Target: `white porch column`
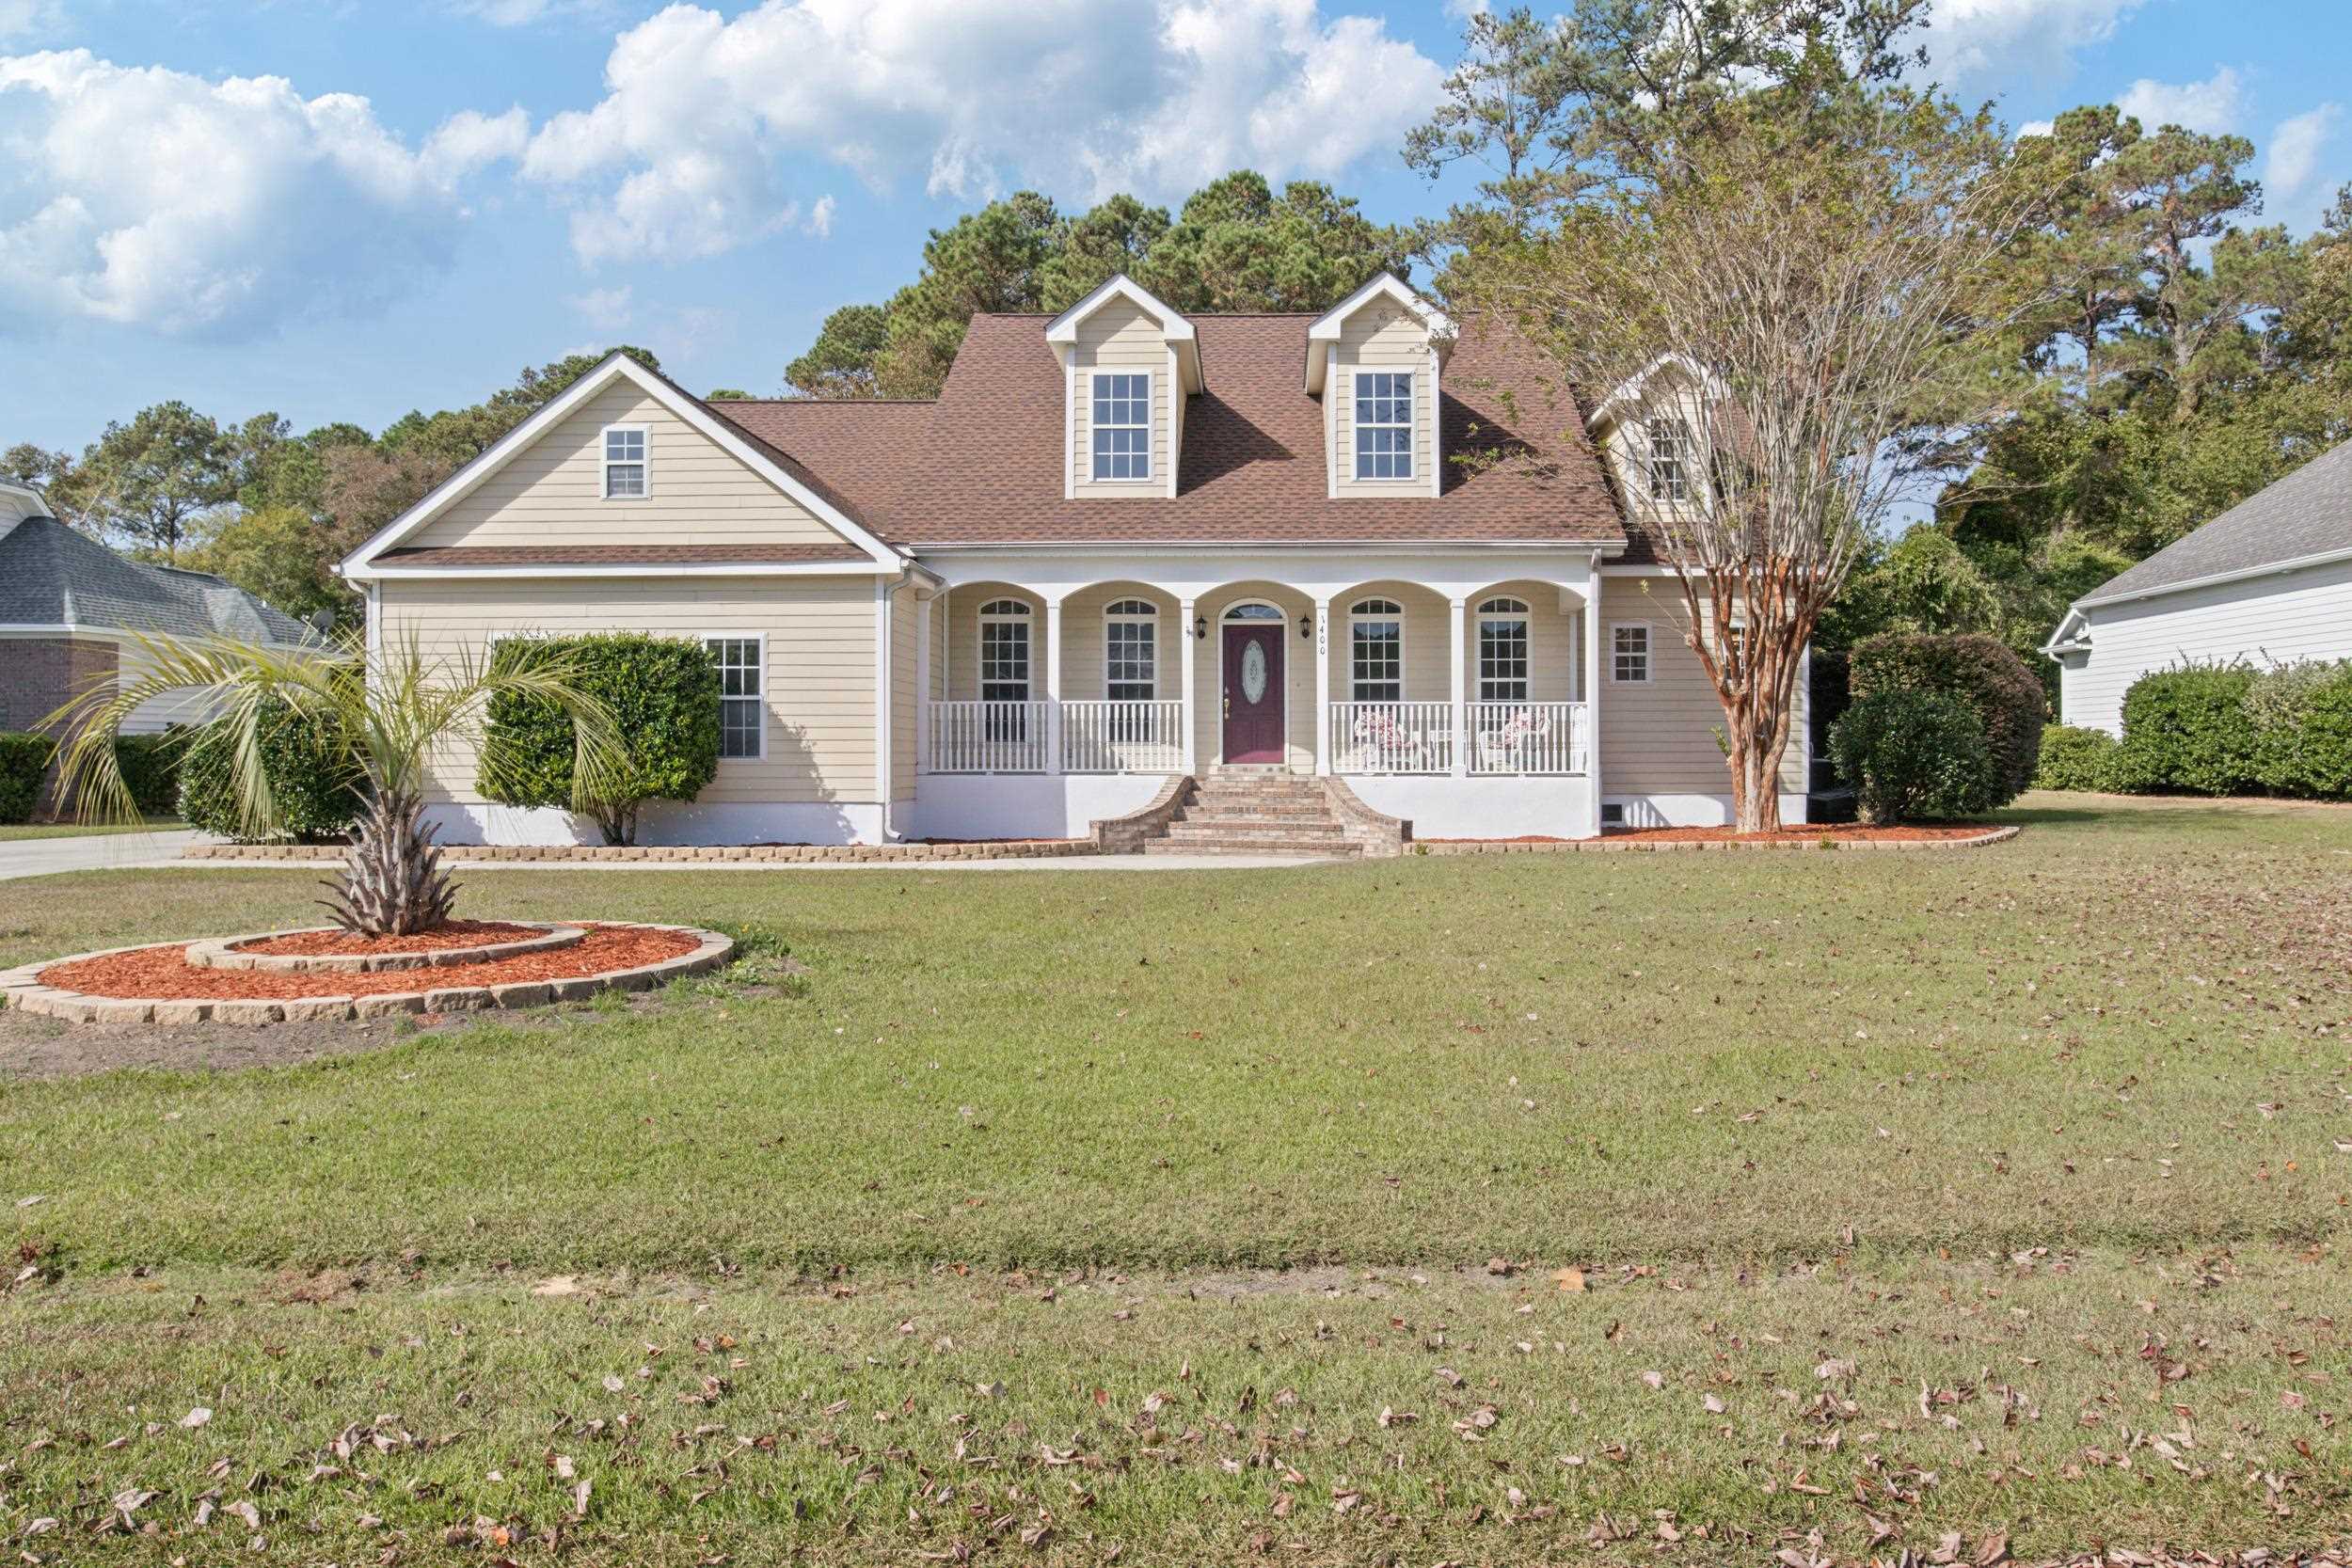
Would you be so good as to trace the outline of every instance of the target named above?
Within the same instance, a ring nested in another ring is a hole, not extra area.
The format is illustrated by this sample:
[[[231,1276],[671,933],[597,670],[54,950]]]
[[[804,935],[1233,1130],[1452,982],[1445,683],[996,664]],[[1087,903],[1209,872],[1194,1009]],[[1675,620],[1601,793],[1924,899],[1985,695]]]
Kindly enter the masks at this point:
[[[1602,774],[1599,740],[1600,729],[1599,694],[1604,683],[1600,662],[1603,656],[1600,610],[1601,581],[1597,562],[1588,578],[1584,608],[1581,612],[1583,639],[1583,664],[1581,686],[1586,727],[1585,770],[1587,784],[1586,836],[1598,837],[1601,832]]]
[[[1465,648],[1467,629],[1466,601],[1457,598],[1450,600],[1451,742],[1450,751],[1453,775],[1457,778],[1466,777],[1468,770],[1468,723],[1466,689]]]
[[[1181,643],[1182,745],[1182,769],[1187,775],[1197,775],[1196,678],[1198,639],[1194,636],[1195,600],[1180,599],[1177,629]]]
[[[1061,599],[1055,597],[1046,599],[1042,648],[1045,699],[1047,705],[1045,731],[1046,752],[1045,772],[1057,775],[1063,771],[1061,736],[1062,718],[1060,705],[1061,682]]]
[[[1327,596],[1313,599],[1315,663],[1314,772],[1327,777],[1332,772],[1330,733],[1330,651],[1328,615],[1330,601]]]
[[[931,764],[930,748],[931,660],[932,625],[938,602],[936,595],[930,600],[924,599],[918,589],[915,601],[916,616],[915,662],[916,694],[914,705],[914,720],[916,726],[916,769],[918,774],[930,771]]]

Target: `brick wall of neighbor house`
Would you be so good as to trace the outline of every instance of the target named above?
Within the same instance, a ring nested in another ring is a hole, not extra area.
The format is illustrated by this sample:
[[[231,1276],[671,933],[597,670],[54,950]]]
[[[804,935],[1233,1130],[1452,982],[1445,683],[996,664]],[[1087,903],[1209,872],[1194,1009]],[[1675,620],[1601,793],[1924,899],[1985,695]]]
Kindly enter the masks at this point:
[[[118,670],[117,651],[113,642],[87,638],[62,637],[0,640],[0,731],[30,732],[44,718],[98,682],[112,680]]]
[[[1122,299],[1106,303],[1080,325],[1071,361],[1075,372],[1072,416],[1073,491],[1078,499],[1165,496],[1168,453],[1169,356],[1162,327],[1140,309]],[[1126,482],[1096,483],[1091,480],[1092,372],[1148,372],[1152,378],[1152,470],[1149,483]]]
[[[1723,723],[1722,707],[1695,654],[1684,643],[1678,587],[1668,578],[1613,578],[1604,579],[1598,683],[1604,796],[1699,795],[1728,798],[1730,785],[1724,755],[1715,735]],[[1646,621],[1651,628],[1651,681],[1646,685],[1618,683],[1613,677],[1613,625]],[[1798,705],[1781,771],[1783,792],[1802,795],[1806,788],[1804,751],[1805,689],[1799,681]]]
[[[412,635],[428,659],[462,652],[483,660],[496,635],[634,630],[667,636],[766,636],[767,756],[721,762],[717,780],[699,798],[707,803],[872,802],[876,798],[876,599],[871,576],[837,578],[620,580],[389,581],[381,585],[382,634],[390,646]],[[453,747],[436,760],[431,792],[434,800],[478,804],[473,755]]]
[[[621,380],[595,395],[405,544],[419,546],[471,545],[616,545],[839,544],[838,534],[699,431],[680,420],[632,382]],[[643,424],[648,431],[649,496],[640,499],[603,498],[603,430],[612,424]]]

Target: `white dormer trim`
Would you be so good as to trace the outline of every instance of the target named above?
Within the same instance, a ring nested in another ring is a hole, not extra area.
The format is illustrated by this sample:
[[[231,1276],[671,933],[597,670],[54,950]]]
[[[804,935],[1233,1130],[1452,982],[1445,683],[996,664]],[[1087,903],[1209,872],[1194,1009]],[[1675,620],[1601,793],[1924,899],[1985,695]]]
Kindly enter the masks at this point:
[[[617,351],[377,533],[338,565],[340,575],[365,581],[378,575],[375,559],[415,533],[476,489],[539,437],[616,380],[628,379],[685,423],[716,443],[752,471],[778,488],[875,561],[897,570],[907,564],[905,558],[750,444],[693,398]]]
[[[1170,384],[1173,389],[1184,393],[1199,392],[1203,387],[1196,329],[1186,318],[1122,273],[1111,277],[1048,324],[1044,337],[1066,364],[1070,358],[1069,350],[1076,344],[1080,324],[1115,300],[1125,301],[1153,319],[1175,356],[1180,378]]]
[[[1441,344],[1450,342],[1458,331],[1454,320],[1391,273],[1382,271],[1311,325],[1308,330],[1306,386],[1311,396],[1324,393],[1330,356],[1316,353],[1316,344],[1337,344],[1347,320],[1376,298],[1386,298],[1401,306],[1420,320],[1431,338],[1433,350],[1442,351]]]
[[[1718,397],[1723,393],[1721,380],[1686,356],[1672,353],[1660,356],[1616,387],[1587,417],[1587,429],[1597,431],[1605,424],[1620,421],[1627,408],[1638,406],[1647,399],[1650,383],[1665,372],[1674,371],[1697,388]]]

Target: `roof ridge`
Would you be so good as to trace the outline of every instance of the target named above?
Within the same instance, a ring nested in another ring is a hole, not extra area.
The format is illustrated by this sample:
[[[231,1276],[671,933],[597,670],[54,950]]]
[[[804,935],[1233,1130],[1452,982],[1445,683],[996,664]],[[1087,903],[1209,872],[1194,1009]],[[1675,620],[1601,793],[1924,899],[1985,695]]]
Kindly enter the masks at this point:
[[[927,406],[937,404],[938,398],[854,398],[778,397],[774,398],[739,398],[697,400],[712,406],[756,404],[760,405]]]

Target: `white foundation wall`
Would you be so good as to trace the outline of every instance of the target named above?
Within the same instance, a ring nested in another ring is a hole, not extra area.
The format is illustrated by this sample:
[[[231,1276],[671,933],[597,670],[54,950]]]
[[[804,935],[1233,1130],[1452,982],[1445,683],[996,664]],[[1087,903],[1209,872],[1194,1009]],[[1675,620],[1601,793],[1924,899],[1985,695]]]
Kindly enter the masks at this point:
[[[1150,803],[1168,781],[1162,775],[923,775],[912,808],[899,806],[893,824],[905,836],[943,839],[1070,838],[1086,836],[1092,821],[1127,815]]]
[[[1366,807],[1410,821],[1416,839],[1464,838],[1498,839],[1529,836],[1570,838],[1585,837],[1590,781],[1572,777],[1349,776],[1342,780]]]
[[[1666,793],[1641,795],[1622,795],[1612,792],[1603,795],[1603,804],[1620,806],[1624,813],[1624,828],[1695,827],[1726,827],[1735,820],[1730,794]],[[1778,799],[1783,826],[1802,825],[1807,822],[1807,797],[1801,793],[1783,793]]]
[[[883,814],[880,802],[726,802],[702,803],[649,802],[640,815],[637,843],[642,846],[712,846],[782,844],[832,846],[883,843]],[[489,803],[444,801],[426,805],[423,812],[441,844],[457,845],[522,846],[596,845],[604,841],[594,821],[554,809],[512,807]]]

